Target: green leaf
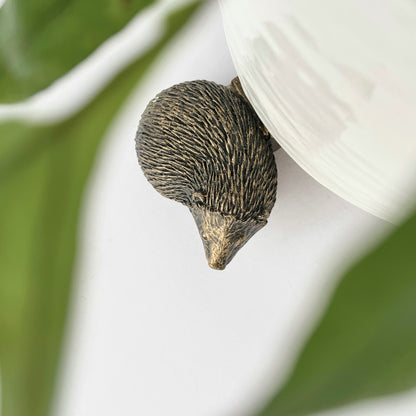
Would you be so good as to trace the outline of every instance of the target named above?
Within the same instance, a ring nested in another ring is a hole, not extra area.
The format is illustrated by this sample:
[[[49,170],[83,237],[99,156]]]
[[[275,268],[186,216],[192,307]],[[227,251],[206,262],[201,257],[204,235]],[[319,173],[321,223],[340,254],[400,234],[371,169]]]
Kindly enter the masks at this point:
[[[153,0],[16,0],[8,0],[0,10],[0,102],[9,102],[25,98],[46,87],[88,56],[106,39],[124,27],[127,22],[138,12],[153,2]]]
[[[127,68],[98,96],[84,110],[67,120],[50,126],[38,126],[10,123],[0,125],[0,355],[2,378],[2,416],[44,416],[48,414],[61,347],[76,249],[77,226],[83,193],[99,144],[109,124],[132,89],[167,42],[182,26],[195,10],[198,4],[194,3],[169,17],[165,36],[153,49]],[[132,137],[132,153],[135,143]]]
[[[345,275],[338,286],[322,319],[301,352],[293,371],[283,388],[259,415],[264,416],[295,416],[305,415],[365,399],[401,392],[416,386],[416,214],[415,214]]]

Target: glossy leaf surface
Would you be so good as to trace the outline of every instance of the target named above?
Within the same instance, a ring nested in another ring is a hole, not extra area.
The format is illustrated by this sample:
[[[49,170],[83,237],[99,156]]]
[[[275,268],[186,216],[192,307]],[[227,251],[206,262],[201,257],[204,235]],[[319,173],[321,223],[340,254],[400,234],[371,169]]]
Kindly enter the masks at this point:
[[[288,380],[281,390],[259,416],[301,416],[366,399],[405,391],[416,386],[416,258],[415,254],[416,240],[416,213],[372,252],[346,273],[336,290],[321,320],[303,349]]]
[[[102,138],[109,124],[132,89],[170,38],[179,30],[196,8],[196,3],[176,13],[169,18],[165,34],[156,46],[123,71],[84,109],[68,120],[50,126],[39,126],[11,123],[0,125],[0,335],[0,356],[2,375],[2,416],[45,416],[48,412],[60,354],[76,250],[77,225],[84,188]],[[132,137],[132,153],[135,143]]]
[[[73,1],[63,0],[7,0],[0,10],[0,102],[8,102],[15,101],[25,98],[46,87],[88,56],[104,41],[119,30],[138,12],[150,4],[153,0],[77,0]]]

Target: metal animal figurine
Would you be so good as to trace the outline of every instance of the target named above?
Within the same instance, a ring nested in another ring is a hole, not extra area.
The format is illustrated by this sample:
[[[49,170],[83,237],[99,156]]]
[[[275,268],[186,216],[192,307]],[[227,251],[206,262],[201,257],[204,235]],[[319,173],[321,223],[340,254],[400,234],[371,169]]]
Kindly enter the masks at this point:
[[[273,154],[271,137],[245,96],[237,77],[228,87],[205,81],[184,82],[162,91],[150,102],[142,115],[136,138],[136,149],[139,162],[146,177],[156,190],[164,196],[184,204],[189,208],[197,224],[210,268],[223,270],[242,246],[260,229],[265,225],[276,200],[277,172]]]

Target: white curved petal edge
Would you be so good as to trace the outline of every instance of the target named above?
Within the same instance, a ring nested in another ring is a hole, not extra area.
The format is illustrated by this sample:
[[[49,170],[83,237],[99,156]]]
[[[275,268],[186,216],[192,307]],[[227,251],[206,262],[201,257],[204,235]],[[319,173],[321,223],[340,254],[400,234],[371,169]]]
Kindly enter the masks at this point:
[[[416,166],[416,0],[219,0],[229,49],[244,89],[255,110],[271,133],[296,162],[318,181],[346,200],[377,216],[392,222],[398,221],[414,199]]]

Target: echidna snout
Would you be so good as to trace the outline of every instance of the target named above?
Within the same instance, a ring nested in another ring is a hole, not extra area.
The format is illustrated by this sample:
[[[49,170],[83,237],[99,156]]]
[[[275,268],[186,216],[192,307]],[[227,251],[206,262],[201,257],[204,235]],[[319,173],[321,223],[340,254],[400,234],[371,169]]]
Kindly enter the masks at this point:
[[[237,219],[231,215],[224,215],[216,212],[212,212],[202,207],[192,207],[190,210],[196,222],[204,247],[207,260],[210,267],[214,269],[221,270],[225,269],[226,265],[232,260],[235,255],[252,236],[268,222],[266,221],[256,221],[252,220],[242,221]]]

